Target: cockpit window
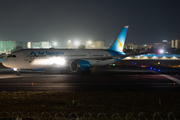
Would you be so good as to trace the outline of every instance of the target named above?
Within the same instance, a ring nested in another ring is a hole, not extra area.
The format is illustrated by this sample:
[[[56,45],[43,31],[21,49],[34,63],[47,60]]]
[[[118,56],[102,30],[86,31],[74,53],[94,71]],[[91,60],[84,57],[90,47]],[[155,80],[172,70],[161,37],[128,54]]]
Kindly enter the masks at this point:
[[[8,55],[8,58],[12,56],[13,55]]]
[[[17,55],[12,55],[13,58],[17,57],[15,56]]]
[[[8,55],[8,58],[12,57],[15,58],[17,56],[15,55]]]

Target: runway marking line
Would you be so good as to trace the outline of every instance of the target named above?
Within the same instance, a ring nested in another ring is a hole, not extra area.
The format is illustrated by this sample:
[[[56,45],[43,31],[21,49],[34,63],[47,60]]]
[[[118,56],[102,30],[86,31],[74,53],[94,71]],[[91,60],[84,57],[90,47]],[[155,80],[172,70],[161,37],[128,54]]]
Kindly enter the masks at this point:
[[[22,76],[8,76],[10,75],[6,76],[0,77],[0,79],[13,78],[24,77]]]
[[[171,76],[162,74],[161,76],[168,78],[168,79],[173,81],[179,84],[180,84],[180,80],[175,78]]]

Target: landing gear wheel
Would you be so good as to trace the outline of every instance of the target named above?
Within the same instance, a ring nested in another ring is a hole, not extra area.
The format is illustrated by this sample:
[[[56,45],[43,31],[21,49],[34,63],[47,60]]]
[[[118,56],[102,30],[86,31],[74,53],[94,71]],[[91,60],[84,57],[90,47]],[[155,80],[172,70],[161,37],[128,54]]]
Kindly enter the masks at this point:
[[[21,74],[18,70],[16,73],[17,76],[20,76]]]

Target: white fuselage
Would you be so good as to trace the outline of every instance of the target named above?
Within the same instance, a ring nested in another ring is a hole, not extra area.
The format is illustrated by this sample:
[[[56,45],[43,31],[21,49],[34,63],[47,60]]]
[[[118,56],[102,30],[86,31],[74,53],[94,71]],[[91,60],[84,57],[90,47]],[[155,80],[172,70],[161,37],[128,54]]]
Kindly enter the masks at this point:
[[[91,65],[92,66],[101,66],[113,63],[115,62],[115,60],[111,58],[112,59],[102,59],[105,58],[110,57],[113,55],[111,53],[106,50],[100,49],[24,49],[26,50],[21,50],[11,53],[12,56],[7,58],[5,60],[3,63],[4,66],[12,68],[25,69],[47,68],[54,67],[59,67],[68,66],[70,61],[80,59],[88,61]],[[58,64],[62,62],[61,60],[62,58],[65,62],[65,64],[64,65],[60,64],[60,65]],[[56,61],[55,62],[52,60],[56,59]],[[14,54],[14,57],[11,57],[13,56]]]
[[[17,75],[20,75],[19,71],[21,70],[19,69],[29,69],[48,68],[55,67],[60,68],[64,68],[68,67],[70,71],[74,73],[79,71],[83,72],[87,72],[89,71],[91,66],[102,66],[110,64],[118,61],[124,59],[126,56],[126,54],[122,52],[125,41],[127,32],[129,26],[124,26],[122,30],[112,44],[107,50],[101,49],[25,49],[14,52],[5,59],[2,63],[3,65],[7,67],[12,68],[17,71]]]

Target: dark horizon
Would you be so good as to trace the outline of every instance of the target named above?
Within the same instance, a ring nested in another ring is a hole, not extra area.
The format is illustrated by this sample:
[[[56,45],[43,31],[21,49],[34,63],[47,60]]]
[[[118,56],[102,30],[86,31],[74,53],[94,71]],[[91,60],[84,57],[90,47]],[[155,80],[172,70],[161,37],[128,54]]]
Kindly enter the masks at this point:
[[[165,1],[150,0],[146,1],[142,0],[130,0],[126,1],[114,0],[85,0],[52,0],[54,1],[46,0],[31,0],[27,1],[19,0],[1,0],[0,3],[0,41],[12,40],[13,41],[54,41],[61,42],[62,46],[66,46],[66,43],[69,39],[73,41],[78,40],[82,42],[89,40],[96,41],[100,40],[105,41],[105,47],[112,43],[124,26],[129,25],[129,28],[127,36],[126,43],[142,44],[160,42],[163,40],[180,39],[180,24],[180,20],[179,9],[180,1],[176,0],[163,0]]]

